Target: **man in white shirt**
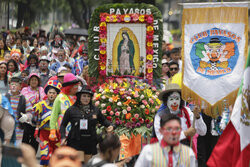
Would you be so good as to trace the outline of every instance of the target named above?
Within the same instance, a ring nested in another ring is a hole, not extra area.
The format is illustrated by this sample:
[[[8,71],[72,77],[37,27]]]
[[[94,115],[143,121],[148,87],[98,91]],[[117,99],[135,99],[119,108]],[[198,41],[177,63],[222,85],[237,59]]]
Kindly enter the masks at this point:
[[[181,121],[179,117],[175,115],[168,113],[170,114],[164,114],[161,118],[160,124],[161,128],[160,129],[160,133],[163,135],[163,139],[159,142],[152,144],[146,145],[143,149],[135,165],[135,167],[149,167],[153,166],[164,167],[196,167],[197,163],[195,155],[191,148],[182,144],[179,143],[179,139],[181,134],[182,127],[181,129]]]

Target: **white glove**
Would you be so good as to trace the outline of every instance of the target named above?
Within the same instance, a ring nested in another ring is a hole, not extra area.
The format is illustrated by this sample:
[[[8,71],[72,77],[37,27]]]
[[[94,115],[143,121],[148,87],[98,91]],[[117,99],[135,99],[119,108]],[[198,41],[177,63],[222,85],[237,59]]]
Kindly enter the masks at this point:
[[[21,117],[19,119],[20,123],[27,123],[28,122],[28,118],[27,114],[25,114],[21,113]]]

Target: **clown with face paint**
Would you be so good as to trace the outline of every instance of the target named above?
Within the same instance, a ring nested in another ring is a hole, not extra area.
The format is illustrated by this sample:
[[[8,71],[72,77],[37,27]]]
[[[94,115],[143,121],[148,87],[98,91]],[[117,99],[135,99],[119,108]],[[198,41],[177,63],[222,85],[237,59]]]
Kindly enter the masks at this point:
[[[170,113],[176,115],[180,117],[182,128],[181,134],[180,135],[180,139],[181,143],[188,145],[190,145],[190,141],[191,137],[195,135],[196,131],[199,135],[203,136],[206,134],[207,128],[201,116],[200,115],[197,107],[195,107],[196,109],[192,112],[189,108],[184,106],[184,102],[181,98],[181,90],[178,84],[171,84],[167,85],[166,90],[160,93],[159,95],[159,99],[163,101],[163,104],[156,115],[155,114],[154,123],[154,134],[153,132],[154,137],[157,137],[158,141],[161,141],[163,136],[160,132],[160,120],[162,115]],[[193,121],[193,118],[196,118],[195,125],[192,125]]]
[[[10,53],[11,58],[16,61],[16,62],[18,65],[20,71],[23,71],[25,69],[24,65],[20,63],[20,61],[22,54],[20,50],[21,49],[12,49]]]
[[[51,112],[54,101],[59,93],[62,86],[60,82],[56,80],[49,80],[44,90],[47,95],[47,100],[44,100],[38,103],[34,106],[34,109],[36,113],[38,118],[37,120],[36,129],[34,135],[34,137],[38,139],[39,138],[41,161],[40,160],[40,165],[48,166],[50,157],[53,152],[56,148],[60,146],[60,142],[50,141],[49,139],[50,129],[49,124],[51,116]]]
[[[67,73],[64,77],[62,87],[61,93],[57,96],[53,105],[50,122],[50,134],[49,139],[52,141],[60,141],[60,135],[58,135],[58,132],[61,125],[62,120],[67,109],[75,103],[76,97],[77,96],[75,96],[78,90],[79,81],[76,76],[71,73]],[[70,127],[71,126],[67,126],[67,132],[69,131]]]

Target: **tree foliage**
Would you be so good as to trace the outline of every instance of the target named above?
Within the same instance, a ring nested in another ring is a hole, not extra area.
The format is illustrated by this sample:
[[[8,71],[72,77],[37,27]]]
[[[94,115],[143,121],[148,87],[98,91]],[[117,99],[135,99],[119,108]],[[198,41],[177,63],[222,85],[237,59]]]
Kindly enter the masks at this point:
[[[17,22],[17,27],[15,28],[19,28],[23,26],[29,26],[36,21],[38,21],[42,19],[48,18],[49,14],[49,13],[53,12],[62,14],[62,18],[67,17],[70,15],[72,20],[76,23],[81,27],[84,28],[88,28],[89,22],[91,15],[95,8],[101,5],[109,3],[121,2],[125,3],[129,2],[134,3],[142,3],[142,2],[151,4],[155,4],[155,0],[100,0],[73,0],[75,1],[69,0],[0,0],[3,2],[12,2],[16,4],[17,8],[16,14]]]

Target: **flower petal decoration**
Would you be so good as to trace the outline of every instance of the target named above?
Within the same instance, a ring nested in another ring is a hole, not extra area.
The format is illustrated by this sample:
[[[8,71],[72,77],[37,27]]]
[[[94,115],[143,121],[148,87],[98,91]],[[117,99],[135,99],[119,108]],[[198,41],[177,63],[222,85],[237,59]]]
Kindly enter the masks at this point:
[[[100,70],[99,74],[102,76],[105,76],[106,74],[106,70]]]
[[[100,28],[102,26],[106,27],[106,22],[101,22],[100,24]]]
[[[131,15],[132,19],[133,22],[137,22],[139,19],[139,15],[135,13]]]
[[[105,26],[101,26],[99,31],[102,31],[100,32],[105,31],[106,31],[106,27]]]
[[[147,42],[147,45],[148,47],[152,47],[153,46],[153,42]]]
[[[154,33],[154,31],[150,31],[146,33],[149,35],[153,35]]]
[[[106,50],[106,47],[101,45],[99,47],[100,50]]]
[[[153,72],[153,68],[148,68],[147,71],[148,73],[152,73]]]
[[[113,15],[113,22],[117,22],[118,21],[117,16],[118,15]]]
[[[153,31],[154,30],[153,26],[149,25],[151,26],[147,26],[147,31],[150,32],[148,31]]]
[[[100,38],[100,42],[103,43],[107,43],[107,39],[105,38]]]
[[[122,20],[121,15],[116,15],[117,17],[117,21],[119,24]]]
[[[145,67],[149,68],[153,68],[153,65],[151,64],[147,64],[147,66]]]
[[[102,38],[107,38],[106,34],[100,34],[99,37]]]
[[[110,22],[110,16],[107,16],[106,18],[106,22]]]
[[[146,38],[148,40],[153,40],[153,35],[147,35]]]
[[[153,55],[154,53],[153,49],[147,49],[146,53],[149,54]]]
[[[145,16],[144,15],[140,15],[139,17],[139,21],[142,22],[146,21],[145,20]]]
[[[146,58],[148,59],[146,60],[152,60],[153,59],[153,55],[149,54],[148,54]]]
[[[131,17],[129,15],[125,15],[124,18],[124,22],[128,22],[127,23],[131,21]]]
[[[100,70],[105,70],[107,68],[105,67],[107,66],[103,65],[99,67],[102,69]]]
[[[146,19],[148,24],[152,24],[154,20],[152,15],[147,15]]]
[[[106,54],[106,50],[100,50],[100,54]]]

